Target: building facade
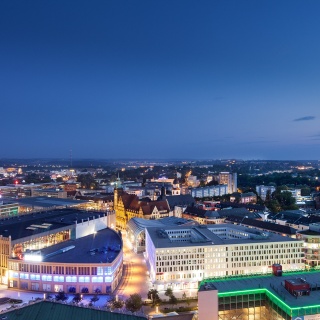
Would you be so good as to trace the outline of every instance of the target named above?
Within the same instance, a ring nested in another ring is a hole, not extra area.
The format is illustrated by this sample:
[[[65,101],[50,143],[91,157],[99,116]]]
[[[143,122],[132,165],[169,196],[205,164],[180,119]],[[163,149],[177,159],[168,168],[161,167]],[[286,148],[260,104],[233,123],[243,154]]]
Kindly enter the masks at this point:
[[[102,213],[81,211],[73,209],[63,209],[20,216],[7,220],[3,220],[0,229],[0,283],[8,285],[9,270],[8,259],[19,259],[25,253],[29,251],[40,251],[45,249],[65,242],[69,240],[75,240],[95,233],[108,227],[115,226],[115,215],[114,211]]]
[[[133,218],[156,219],[167,217],[174,214],[170,209],[168,202],[165,198],[165,194],[162,195],[159,200],[155,201],[141,200],[134,194],[127,194],[120,185],[116,185],[118,186],[114,190],[114,209],[116,213],[116,225],[118,229],[125,230],[127,225],[128,221]]]
[[[228,187],[228,192],[226,193],[230,194],[236,192],[237,192],[237,173],[221,172],[219,174],[219,184],[226,184]]]
[[[21,290],[33,291],[54,292],[64,291],[70,293],[112,293],[118,285],[122,275],[123,255],[121,235],[111,229],[108,228],[76,240],[71,240],[39,250],[27,251],[17,257],[10,257],[8,260],[8,287]]]
[[[269,191],[270,195],[271,197],[271,195],[276,189],[276,187],[272,186],[258,185],[257,184],[256,189],[258,196],[260,196],[263,201],[267,200],[266,199],[266,197]]]
[[[271,272],[270,266],[275,263],[281,263],[284,270],[299,270],[304,267],[302,250],[303,241],[285,237],[240,226],[223,224],[177,228],[172,227],[164,228],[146,228],[146,258],[148,262],[150,277],[152,282],[159,291],[170,287],[174,289],[191,289],[198,287],[198,282],[205,278],[258,273],[267,273]]]
[[[210,186],[205,187],[197,188],[192,189],[191,192],[192,197],[197,198],[212,197],[216,196],[220,196],[224,195],[228,193],[228,186],[224,184],[220,185]]]
[[[309,267],[320,267],[320,223],[313,223],[309,225],[309,230],[299,231],[297,232],[296,237],[304,241],[304,246],[303,250],[305,255],[304,258],[305,264]]]

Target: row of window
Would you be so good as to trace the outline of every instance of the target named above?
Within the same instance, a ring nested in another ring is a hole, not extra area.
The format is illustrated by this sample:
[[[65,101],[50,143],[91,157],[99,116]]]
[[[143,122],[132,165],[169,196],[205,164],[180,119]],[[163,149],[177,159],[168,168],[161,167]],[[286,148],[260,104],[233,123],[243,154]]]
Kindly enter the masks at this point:
[[[302,256],[304,255],[298,254],[281,254],[279,255],[272,255],[256,256],[252,256],[248,257],[248,256],[243,257],[239,257],[231,258],[231,261],[248,261],[253,260],[260,261],[272,259],[288,259],[297,258]]]
[[[290,259],[292,260],[287,260],[269,261],[262,261],[244,262],[233,263],[231,264],[232,268],[242,267],[246,267],[265,266],[269,266],[276,262],[282,265],[298,264],[302,263],[302,260],[300,259]]]
[[[72,276],[60,276],[44,275],[40,276],[39,274],[19,273],[15,272],[13,273],[12,274],[12,278],[18,278],[26,280],[36,280],[41,281],[39,280],[50,282],[50,281],[59,282],[81,282],[85,283],[86,282],[100,283],[107,282],[112,282],[113,278],[112,276],[108,277],[104,277],[100,276],[99,277],[79,276],[80,277]]]
[[[204,259],[200,259],[198,260],[192,260],[172,261],[160,262],[156,262],[156,266],[167,266],[174,265],[172,266],[179,265],[185,265],[189,264],[189,265],[193,264],[194,265],[204,263]]]
[[[168,276],[161,275],[157,275],[156,278],[158,280],[166,280],[183,279],[187,279],[202,278],[202,273],[197,274],[193,273],[187,273],[189,274],[185,274],[167,275]]]
[[[9,269],[16,271],[39,273],[59,274],[64,275],[111,275],[114,270],[119,266],[119,262],[115,267],[83,267],[79,266],[79,267],[74,266],[70,267],[60,266],[38,265],[32,264],[18,263],[10,262]]]
[[[159,272],[172,272],[185,271],[202,270],[204,269],[204,265],[192,265],[190,266],[169,267],[160,267],[156,269],[158,273]]]
[[[197,253],[199,254],[189,254],[173,255],[161,256],[157,256],[157,260],[168,260],[187,259],[192,258],[190,259],[197,258],[204,258],[205,256],[205,254],[201,254]]]
[[[274,254],[287,253],[292,254],[296,252],[300,253],[303,251],[296,249],[298,250],[293,249],[289,251],[285,249],[274,249],[272,250],[266,250],[242,251],[232,252],[231,255],[234,256],[244,256],[257,255]]]

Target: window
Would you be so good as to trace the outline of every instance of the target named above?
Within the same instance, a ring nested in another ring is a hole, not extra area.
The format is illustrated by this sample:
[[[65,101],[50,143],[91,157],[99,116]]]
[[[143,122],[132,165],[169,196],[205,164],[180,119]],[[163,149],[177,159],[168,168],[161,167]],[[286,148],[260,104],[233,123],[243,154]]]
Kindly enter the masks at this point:
[[[50,275],[42,275],[42,281],[52,281],[52,276]]]
[[[54,276],[53,278],[55,282],[64,282],[64,276]]]
[[[66,276],[66,282],[77,282],[77,277],[75,276]]]
[[[103,282],[103,277],[101,276],[99,277],[92,277],[92,282]]]

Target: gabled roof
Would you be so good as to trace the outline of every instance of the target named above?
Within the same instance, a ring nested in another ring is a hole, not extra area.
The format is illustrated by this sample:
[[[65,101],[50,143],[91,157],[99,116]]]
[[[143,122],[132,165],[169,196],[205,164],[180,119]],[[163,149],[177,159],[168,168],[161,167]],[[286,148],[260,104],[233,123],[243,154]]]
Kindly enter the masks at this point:
[[[195,199],[189,194],[185,195],[167,196],[165,197],[167,198],[170,208],[174,208],[176,206],[189,206],[193,204],[195,204]]]
[[[120,196],[123,202],[124,206],[124,208],[127,210],[139,211],[141,207],[142,210],[144,215],[150,215],[153,211],[156,206],[159,211],[164,211],[169,212],[170,210],[167,200],[151,201],[150,201],[149,197],[148,200],[139,199],[135,194],[130,194],[124,193]]]

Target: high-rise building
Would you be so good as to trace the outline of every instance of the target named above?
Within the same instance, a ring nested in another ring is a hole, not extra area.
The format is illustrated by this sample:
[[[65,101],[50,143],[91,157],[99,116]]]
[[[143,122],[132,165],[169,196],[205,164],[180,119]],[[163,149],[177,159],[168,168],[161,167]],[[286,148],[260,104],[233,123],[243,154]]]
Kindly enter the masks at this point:
[[[236,192],[237,192],[237,173],[221,172],[219,174],[219,184],[224,184],[228,185],[228,193],[230,194]]]

